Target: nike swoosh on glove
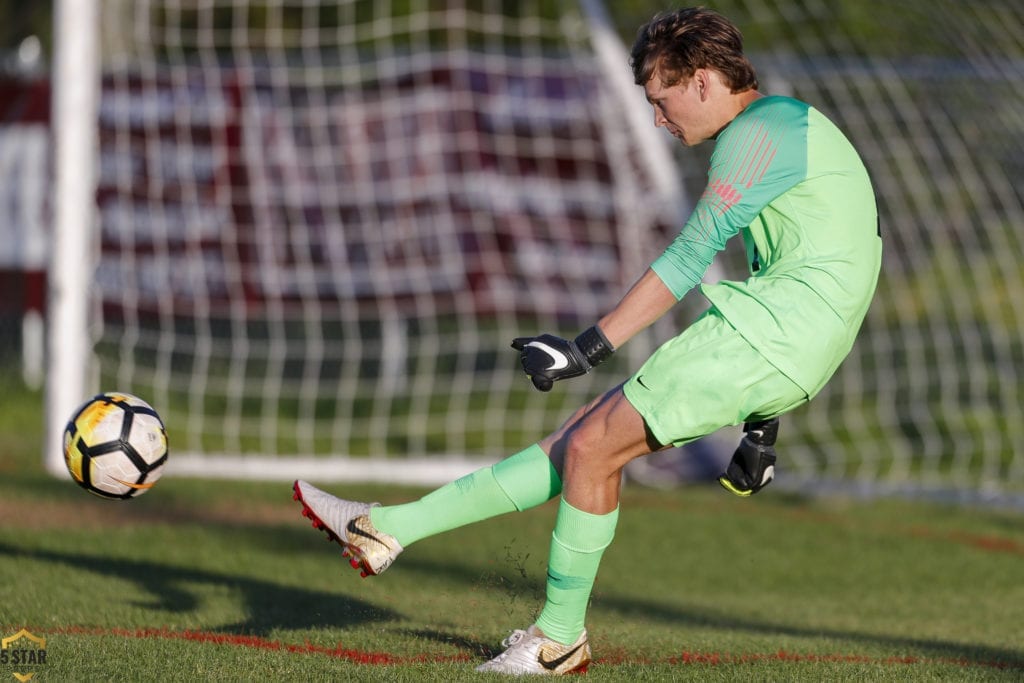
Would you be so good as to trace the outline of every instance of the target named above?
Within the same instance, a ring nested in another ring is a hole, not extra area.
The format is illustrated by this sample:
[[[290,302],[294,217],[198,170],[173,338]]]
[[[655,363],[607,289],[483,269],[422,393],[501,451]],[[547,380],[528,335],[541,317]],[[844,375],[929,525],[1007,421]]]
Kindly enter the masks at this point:
[[[550,391],[555,381],[579,376],[587,373],[595,366],[611,355],[615,351],[598,327],[594,326],[580,334],[575,340],[568,340],[549,334],[532,337],[521,337],[513,340],[512,347],[520,352],[520,359],[524,371],[530,378],[536,388],[545,392]]]
[[[544,334],[536,337],[521,337],[513,340],[512,347],[520,352],[520,359],[524,371],[531,379],[536,388],[544,392],[551,391],[554,381],[578,376],[588,373],[592,366],[573,341],[564,339],[548,334]]]

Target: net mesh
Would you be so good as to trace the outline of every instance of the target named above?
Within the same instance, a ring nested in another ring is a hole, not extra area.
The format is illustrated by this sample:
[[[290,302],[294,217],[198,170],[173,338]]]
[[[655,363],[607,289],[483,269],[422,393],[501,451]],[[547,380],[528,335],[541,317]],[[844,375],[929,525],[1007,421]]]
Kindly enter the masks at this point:
[[[204,454],[393,456],[467,454],[497,459],[557,427],[571,409],[619,380],[703,305],[690,295],[671,317],[629,344],[611,366],[539,396],[522,377],[507,343],[515,336],[545,331],[571,336],[601,315],[664,247],[705,179],[709,146],[676,152],[683,179],[675,196],[666,199],[630,116],[644,100],[621,97],[594,51],[592,3],[435,2],[150,0],[104,3],[103,74],[99,127],[101,263],[97,276],[95,347],[103,384],[149,396],[161,409],[176,448]],[[1024,158],[1024,8],[1012,0],[983,3],[777,0],[715,3],[741,27],[764,90],[808,100],[840,125],[861,152],[875,183],[886,250],[878,294],[854,351],[819,397],[787,418],[781,431],[779,481],[820,489],[825,481],[874,490],[955,491],[974,497],[999,498],[1024,491],[1021,414],[1024,322],[1021,172]],[[610,7],[624,41],[658,8],[618,2]],[[743,277],[741,261],[727,250],[713,276]]]
[[[620,132],[625,115],[599,75],[584,17],[558,3],[456,3],[280,2],[136,3],[116,8],[105,25],[105,62],[100,117],[102,263],[97,276],[104,323],[97,344],[103,382],[144,391],[163,407],[173,440],[189,451],[219,453],[387,455],[465,453],[495,457],[557,425],[557,408],[581,401],[607,378],[587,378],[548,402],[535,400],[507,345],[517,335],[551,329],[567,334],[598,316],[653,257],[661,212],[636,143]],[[642,244],[646,261],[633,257]]]
[[[721,9],[742,26],[763,83],[771,91],[794,96],[814,104],[840,125],[861,153],[874,181],[886,253],[877,296],[852,355],[817,399],[793,415],[783,434],[786,469],[813,490],[825,479],[865,489],[947,493],[982,499],[1020,498],[1024,475],[1021,413],[1024,359],[1024,282],[1022,230],[1024,215],[1019,177],[1024,156],[1024,35],[1024,7],[1012,2],[823,3],[786,1],[721,3]]]

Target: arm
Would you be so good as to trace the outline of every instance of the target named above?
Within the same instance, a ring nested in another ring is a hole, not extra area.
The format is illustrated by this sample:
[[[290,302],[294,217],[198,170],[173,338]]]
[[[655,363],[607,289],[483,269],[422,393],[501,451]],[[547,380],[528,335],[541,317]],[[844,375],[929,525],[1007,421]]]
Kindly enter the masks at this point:
[[[698,217],[706,213],[701,203],[679,236],[629,290],[612,310],[574,340],[568,340],[548,334],[514,339],[512,346],[519,351],[523,369],[540,391],[550,391],[554,381],[583,375],[608,357],[620,346],[661,317],[691,288],[698,283],[717,252],[736,231],[733,226],[725,225],[714,232],[714,239],[708,239]]]
[[[548,391],[554,381],[582,375],[611,355],[613,351],[663,315],[692,288],[698,285],[714,257],[741,228],[748,226],[771,201],[803,179],[806,174],[806,104],[776,97],[770,107],[761,106],[756,113],[737,118],[719,135],[711,161],[707,184],[693,211],[677,237],[609,313],[573,341],[549,335],[517,338],[512,346],[520,351],[523,369],[539,390]]]
[[[648,269],[613,309],[598,322],[598,326],[615,349],[619,347],[662,316],[677,303],[676,297],[652,269]]]
[[[531,379],[535,387],[542,391],[550,391],[554,381],[582,375],[609,357],[615,349],[659,318],[675,304],[677,299],[654,271],[648,269],[616,306],[596,324],[571,341],[549,334],[514,339],[511,346],[519,351],[523,369]]]

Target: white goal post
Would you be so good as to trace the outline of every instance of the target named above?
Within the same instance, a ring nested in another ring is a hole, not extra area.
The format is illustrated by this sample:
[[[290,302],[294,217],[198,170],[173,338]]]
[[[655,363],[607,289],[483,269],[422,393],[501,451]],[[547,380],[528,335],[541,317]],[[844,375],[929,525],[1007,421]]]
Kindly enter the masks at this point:
[[[48,271],[47,370],[45,383],[46,401],[44,460],[48,471],[58,476],[69,476],[64,464],[62,436],[64,426],[77,406],[96,392],[89,381],[93,327],[89,320],[89,306],[94,264],[96,125],[95,115],[99,93],[99,5],[92,0],[57,0],[55,4],[55,37],[53,82],[60,87],[53,87],[52,123],[54,147],[53,216],[53,245]]]
[[[663,6],[656,2],[437,0],[385,3],[364,0],[60,0],[54,78],[55,194],[48,330],[47,467],[61,473],[60,427],[75,406],[99,390],[131,391],[155,405],[169,428],[172,475],[370,480],[433,484],[514,452],[558,425],[570,410],[626,377],[641,359],[704,307],[696,294],[595,372],[539,395],[518,372],[512,337],[544,331],[571,336],[601,316],[674,236],[705,177],[710,146],[681,150],[660,130],[630,75],[625,48],[639,24]],[[837,122],[861,152],[876,187],[885,251],[880,287],[854,351],[816,401],[784,418],[776,485],[803,490],[903,494],[1024,506],[1024,184],[1024,7],[1020,2],[731,0],[714,5],[740,25],[764,91],[803,98]],[[745,276],[736,252],[725,251],[710,278]]]

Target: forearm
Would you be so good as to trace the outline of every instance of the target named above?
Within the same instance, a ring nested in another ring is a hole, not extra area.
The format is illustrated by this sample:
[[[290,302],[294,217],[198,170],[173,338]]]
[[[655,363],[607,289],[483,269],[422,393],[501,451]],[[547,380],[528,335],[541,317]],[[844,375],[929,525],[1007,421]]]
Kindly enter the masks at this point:
[[[615,307],[598,322],[599,327],[613,347],[617,348],[661,317],[677,302],[677,298],[653,270],[648,269],[632,287]]]
[[[533,337],[520,337],[513,340],[512,347],[520,352],[520,360],[524,371],[539,391],[551,391],[554,382],[585,374],[611,356],[615,349],[663,315],[678,300],[653,270],[648,270],[633,286],[611,312],[603,317],[597,324],[584,331],[573,340],[546,334]]]

